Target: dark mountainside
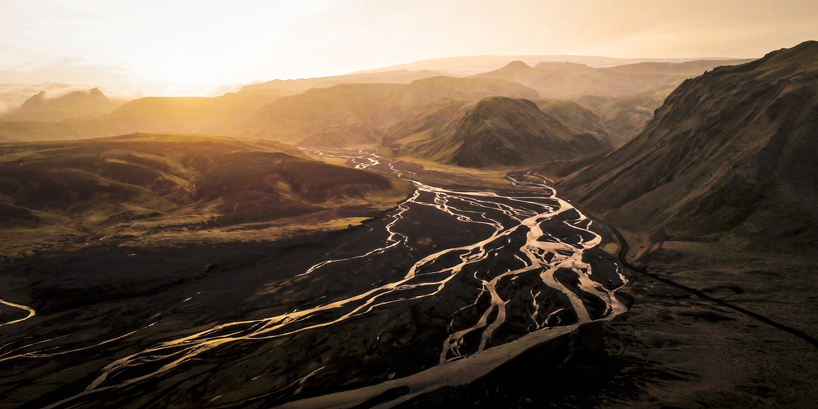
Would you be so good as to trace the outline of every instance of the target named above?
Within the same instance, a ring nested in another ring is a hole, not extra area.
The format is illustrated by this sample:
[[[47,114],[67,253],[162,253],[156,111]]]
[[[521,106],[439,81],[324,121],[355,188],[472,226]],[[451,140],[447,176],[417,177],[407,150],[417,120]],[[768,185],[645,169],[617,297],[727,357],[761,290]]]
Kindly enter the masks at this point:
[[[54,122],[72,118],[79,118],[103,115],[111,112],[120,106],[123,102],[112,101],[97,88],[84,91],[76,91],[54,98],[47,97],[45,92],[41,92],[26,100],[21,107],[17,109],[0,116],[0,121],[13,121],[17,122],[32,121]]]
[[[470,110],[460,121],[454,131],[442,138],[418,146],[414,155],[445,163],[468,167],[511,166],[526,164],[538,164],[556,160],[573,159],[605,148],[607,145],[590,134],[574,131],[555,118],[539,110],[536,104],[528,100],[499,97],[491,97],[482,100]]]
[[[814,136],[818,133],[818,42],[806,42],[796,47],[772,52],[760,60],[734,67],[720,67],[698,78],[686,81],[670,95],[644,131],[629,143],[592,165],[560,182],[557,188],[619,225],[634,230],[665,228],[672,239],[728,240],[741,248],[771,251],[814,251],[818,238],[818,145]]]
[[[392,84],[347,84],[326,88],[312,89],[298,95],[280,99],[265,107],[231,134],[236,136],[267,139],[307,146],[340,147],[379,143],[391,127],[407,117],[419,114],[446,99],[463,99],[476,101],[485,97],[494,95],[527,98],[536,98],[536,92],[519,84],[487,79],[462,79],[446,77],[435,77],[415,81],[408,85]]]

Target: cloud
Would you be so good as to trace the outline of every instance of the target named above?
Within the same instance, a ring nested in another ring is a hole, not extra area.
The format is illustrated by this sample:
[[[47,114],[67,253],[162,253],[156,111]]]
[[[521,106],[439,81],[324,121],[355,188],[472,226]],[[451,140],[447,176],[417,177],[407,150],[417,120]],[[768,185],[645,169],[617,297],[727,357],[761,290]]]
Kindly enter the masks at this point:
[[[44,82],[42,83],[36,83],[0,84],[0,114],[6,113],[22,106],[25,101],[35,95],[44,91],[47,98],[56,98],[75,91],[88,91],[96,86],[80,84],[69,84],[58,82]],[[145,96],[144,92],[126,88],[108,87],[99,87],[102,92],[111,99],[130,100]]]
[[[49,83],[29,84],[0,84],[0,113],[4,113],[20,107],[26,100],[42,91],[48,94],[58,93],[63,90],[70,89],[75,89],[77,85],[54,82],[47,82]]]

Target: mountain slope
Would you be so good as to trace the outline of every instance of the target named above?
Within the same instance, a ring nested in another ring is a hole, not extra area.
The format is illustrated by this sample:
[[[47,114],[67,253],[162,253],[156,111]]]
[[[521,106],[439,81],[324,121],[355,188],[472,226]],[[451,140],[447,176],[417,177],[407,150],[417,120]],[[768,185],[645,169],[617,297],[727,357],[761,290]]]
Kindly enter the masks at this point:
[[[403,120],[391,127],[383,139],[383,146],[390,148],[393,154],[400,155],[412,152],[420,145],[442,137],[454,131],[457,127],[461,120],[476,103],[472,100],[456,99],[445,99],[427,110]],[[572,101],[560,100],[534,100],[539,109],[558,120],[572,130],[590,134],[600,141],[606,141],[610,140],[608,130],[597,115],[593,112]]]
[[[452,57],[433,59],[363,71],[358,73],[372,73],[393,72],[397,70],[429,70],[450,73],[456,75],[473,75],[501,68],[512,61],[522,61],[529,65],[536,65],[540,63],[560,63],[565,62],[586,65],[592,67],[606,67],[647,62],[684,62],[694,60],[689,58],[685,59],[625,58],[619,58],[596,56],[557,55],[511,55],[509,56],[486,56]]]
[[[593,112],[607,131],[613,146],[618,147],[626,143],[642,131],[647,123],[653,118],[654,111],[662,105],[666,95],[644,94],[635,94],[616,97],[587,95],[579,98],[573,99],[571,101]]]
[[[216,97],[146,97],[129,102],[110,114],[100,118],[93,124],[106,131],[106,134],[119,134],[137,132],[166,132],[179,133],[222,134],[226,133],[246,120],[262,107],[287,94],[279,91],[268,91],[253,94],[231,93]]]
[[[544,98],[577,98],[584,95],[607,96],[617,96],[646,93],[666,95],[685,79],[691,77],[718,66],[743,63],[749,60],[704,60],[682,63],[644,63],[603,68],[593,68],[586,65],[569,63],[542,63],[533,68],[521,61],[514,61],[500,69],[475,75],[478,78],[492,78],[516,82],[534,89]]]
[[[653,111],[661,105],[665,97],[685,79],[694,77],[717,66],[739,64],[750,60],[703,60],[680,63],[651,62],[596,68],[581,64],[566,62],[542,62],[533,68],[520,61],[513,62],[498,70],[479,74],[474,77],[500,79],[517,82],[534,89],[545,99],[568,99],[592,111],[605,127],[611,144],[616,147],[623,145],[641,131],[653,115]]]
[[[471,100],[461,99],[443,99],[438,103],[426,110],[406,118],[389,128],[382,141],[382,145],[390,149],[394,155],[401,155],[412,151],[419,145],[444,136],[454,131],[457,125],[462,118],[475,103]]]
[[[794,250],[813,247],[818,241],[818,209],[814,204],[818,198],[818,129],[818,42],[805,42],[793,48],[772,52],[760,60],[734,67],[721,67],[695,79],[685,81],[670,95],[643,132],[631,141],[598,162],[560,182],[558,188],[596,212],[608,212],[610,218],[625,227],[635,230],[664,227],[673,238],[722,238],[745,248]]]
[[[210,229],[259,229],[259,224],[298,216],[300,224],[322,223],[334,219],[356,216],[371,216],[373,212],[391,207],[409,194],[412,188],[408,183],[375,173],[328,164],[308,158],[295,148],[274,142],[217,137],[178,136],[135,134],[116,137],[64,142],[0,143],[0,250],[13,253],[35,243],[57,245],[89,240],[76,238],[90,234],[116,240],[187,240],[189,230],[200,230],[199,239],[227,238],[214,230],[209,237],[203,233]]]
[[[301,79],[285,80],[274,80],[258,84],[244,86],[239,92],[244,94],[273,91],[281,91],[293,94],[297,94],[313,88],[326,88],[342,84],[370,84],[374,83],[393,84],[408,84],[416,80],[445,75],[444,73],[426,70],[415,71],[403,70],[396,70],[386,72],[351,74],[336,76]]]
[[[261,109],[257,114],[233,132],[235,136],[269,139],[306,146],[338,147],[378,143],[391,127],[408,117],[419,114],[444,100],[451,99],[478,100],[487,96],[496,95],[519,97],[535,97],[537,92],[518,84],[488,79],[462,79],[446,77],[435,77],[415,81],[408,85],[394,84],[347,84],[326,88],[312,89],[298,95],[282,98]]]
[[[76,118],[55,122],[49,122],[36,119],[25,121],[0,121],[0,141],[26,141],[78,139],[119,135],[138,132],[155,133],[200,134],[225,134],[246,120],[262,107],[282,96],[287,95],[281,91],[268,91],[249,93],[230,93],[217,97],[147,97],[130,101],[112,111],[89,118]]]
[[[535,104],[529,100],[500,97],[490,97],[482,100],[470,110],[460,121],[455,130],[446,136],[417,147],[415,155],[445,163],[468,167],[507,166],[519,166],[557,160],[571,159],[606,148],[606,144],[586,133],[581,133],[570,129],[558,120],[539,110]]]
[[[540,110],[554,117],[573,129],[592,134],[597,140],[610,142],[610,133],[600,117],[590,110],[573,101],[559,100],[538,100],[534,101]]]

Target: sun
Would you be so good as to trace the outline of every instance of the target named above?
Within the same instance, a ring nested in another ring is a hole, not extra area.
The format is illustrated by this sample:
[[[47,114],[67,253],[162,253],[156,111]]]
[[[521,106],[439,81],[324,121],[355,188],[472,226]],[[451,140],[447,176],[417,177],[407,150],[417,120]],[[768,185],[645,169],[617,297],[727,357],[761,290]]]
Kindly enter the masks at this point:
[[[186,55],[174,55],[167,58],[162,67],[162,72],[167,80],[180,84],[192,84],[199,83],[205,75],[207,67],[203,60],[194,56]]]

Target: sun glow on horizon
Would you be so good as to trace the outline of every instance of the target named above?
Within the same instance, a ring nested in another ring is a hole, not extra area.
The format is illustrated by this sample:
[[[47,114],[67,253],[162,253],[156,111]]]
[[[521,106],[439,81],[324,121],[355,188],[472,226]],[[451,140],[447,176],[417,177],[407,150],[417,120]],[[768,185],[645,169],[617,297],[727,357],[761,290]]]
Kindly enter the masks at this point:
[[[220,85],[284,79],[329,76],[436,58],[473,55],[526,55],[587,54],[617,57],[759,57],[769,50],[792,46],[818,35],[818,1],[794,0],[784,9],[774,0],[757,0],[754,7],[745,7],[745,0],[662,2],[653,0],[577,1],[545,0],[474,1],[454,0],[378,1],[366,0],[313,0],[301,3],[279,0],[238,0],[231,2],[208,0],[179,0],[171,2],[156,0],[9,0],[0,3],[0,83],[60,82],[138,90],[153,94],[172,87],[187,95]]]
[[[171,56],[161,65],[161,69],[166,79],[176,84],[185,85],[196,84],[200,84],[206,74],[206,63],[201,59],[191,55],[181,55]]]

